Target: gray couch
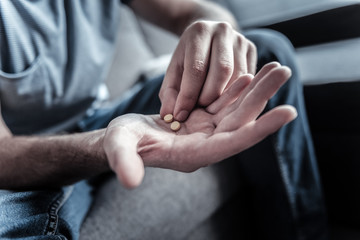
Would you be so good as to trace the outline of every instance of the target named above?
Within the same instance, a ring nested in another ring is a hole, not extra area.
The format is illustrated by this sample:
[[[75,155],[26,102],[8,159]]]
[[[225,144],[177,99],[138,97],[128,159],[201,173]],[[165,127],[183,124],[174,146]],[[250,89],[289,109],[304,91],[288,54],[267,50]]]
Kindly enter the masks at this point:
[[[308,105],[317,100],[318,92],[329,88],[333,91],[332,85],[341,82],[357,82],[360,78],[360,35],[347,36],[341,37],[344,28],[340,25],[336,30],[339,34],[334,38],[330,37],[332,29],[323,28],[318,37],[302,39],[295,34],[299,30],[305,32],[310,26],[304,24],[314,21],[324,27],[334,17],[345,17],[337,15],[336,10],[347,6],[359,7],[360,1],[330,0],[290,0],[215,0],[220,4],[232,10],[243,28],[266,27],[281,31],[291,39],[296,45],[297,56],[301,77],[305,87],[305,93],[309,95],[307,101]],[[122,95],[141,76],[152,77],[164,72],[178,40],[176,37],[136,18],[127,7],[122,6],[119,10],[122,16],[119,34],[119,43],[114,59],[113,67],[110,72],[107,82],[113,99]],[[118,224],[125,224],[127,220],[134,222],[139,221],[128,216],[123,216],[121,209],[131,206],[131,198],[126,200],[121,197],[125,190],[120,186],[115,178],[111,178],[97,191],[94,205],[82,226],[81,239],[127,239],[116,231]],[[166,184],[161,187],[176,195],[176,188],[184,187],[181,183],[185,178],[183,174],[154,169],[148,169],[143,188],[166,181],[173,181],[172,189]],[[338,219],[330,219],[333,239],[360,239],[360,229],[355,225],[348,226]],[[188,239],[218,239],[215,233],[210,237],[205,235],[211,233],[209,225],[199,224],[199,230],[188,235]],[[200,175],[205,175],[211,178],[215,173],[211,170],[202,170],[191,175],[188,185],[190,194],[196,194],[199,189],[191,190],[193,185],[199,185]],[[221,200],[211,200],[204,206],[194,206],[209,212],[209,209],[219,207]],[[144,224],[149,228],[145,231],[155,231],[157,225],[169,220],[156,218],[152,222]],[[165,207],[172,207],[176,208],[177,204],[187,204],[185,199],[174,204],[167,202],[166,197],[161,195],[155,201],[162,201]],[[170,239],[181,239],[183,229],[180,225],[178,229],[162,229],[167,235],[171,232],[177,235]],[[354,23],[348,18],[347,27],[352,24],[358,28],[360,19],[356,18]],[[316,125],[324,119],[318,118],[310,118],[316,131]],[[336,208],[345,202],[331,202],[331,208]],[[214,186],[209,188],[214,192],[221,193],[214,182]],[[134,190],[133,197],[145,197]],[[316,143],[317,145],[326,149],[333,145],[323,145]],[[324,184],[331,183],[330,179],[323,179]],[[126,237],[135,239],[136,234]],[[160,235],[158,239],[169,239]],[[330,197],[335,193],[325,193]],[[205,216],[193,221],[201,221]],[[137,239],[149,239],[145,236]],[[156,175],[164,177],[159,180]],[[337,214],[330,216],[337,218]],[[314,113],[319,109],[313,109]],[[355,152],[357,149],[349,149]],[[329,40],[325,39],[329,35]],[[322,140],[321,136],[318,140]]]

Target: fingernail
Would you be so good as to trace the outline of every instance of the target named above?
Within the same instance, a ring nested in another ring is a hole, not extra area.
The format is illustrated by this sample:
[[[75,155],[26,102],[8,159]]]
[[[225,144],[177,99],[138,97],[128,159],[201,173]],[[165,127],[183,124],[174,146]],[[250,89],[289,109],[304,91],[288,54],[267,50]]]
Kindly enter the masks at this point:
[[[295,119],[298,115],[297,109],[294,107],[290,105],[288,107],[289,111],[290,109],[293,114],[293,118]]]
[[[295,119],[298,115],[298,113],[295,107],[293,107],[292,109]]]
[[[181,121],[185,121],[187,118],[189,114],[189,112],[185,110],[183,110],[175,116],[176,120]]]

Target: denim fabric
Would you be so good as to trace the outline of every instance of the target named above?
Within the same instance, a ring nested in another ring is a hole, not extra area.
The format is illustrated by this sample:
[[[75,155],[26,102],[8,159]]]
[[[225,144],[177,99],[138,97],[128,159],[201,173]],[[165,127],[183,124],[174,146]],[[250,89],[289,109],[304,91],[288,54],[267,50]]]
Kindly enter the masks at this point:
[[[244,190],[248,193],[244,197],[249,214],[248,219],[248,230],[252,239],[287,239],[291,240],[310,239],[327,239],[326,218],[322,195],[322,191],[318,173],[314,151],[305,113],[305,109],[302,97],[301,87],[298,82],[292,47],[284,37],[277,33],[266,30],[250,31],[247,35],[258,47],[259,61],[258,69],[267,62],[276,60],[292,68],[293,76],[268,103],[268,108],[285,103],[293,105],[297,108],[299,115],[297,119],[260,143],[236,156],[239,162],[239,173],[244,183]],[[90,186],[85,182],[77,183],[70,194],[71,186],[58,191],[24,192],[15,192],[3,191],[0,196],[0,239],[77,239],[81,223],[90,205],[92,199]],[[162,77],[139,83],[131,91],[126,98],[108,108],[101,109],[79,122],[79,131],[85,131],[105,127],[111,119],[119,115],[131,112],[150,114],[159,112],[160,103],[157,94],[162,81]]]
[[[326,214],[323,196],[311,134],[309,129],[303,97],[302,87],[299,81],[293,48],[290,42],[279,33],[269,30],[257,30],[248,32],[247,37],[254,42],[257,47],[259,56],[258,69],[264,64],[271,61],[278,61],[292,69],[292,77],[269,102],[265,111],[281,104],[289,104],[295,106],[299,114],[296,119],[262,142],[241,154],[240,158],[243,165],[240,169],[248,178],[250,192],[254,209],[259,215],[253,226],[259,225],[267,231],[257,231],[259,239],[281,239],[328,239]]]
[[[46,239],[53,240],[78,239],[79,235],[80,226],[91,204],[91,187],[84,181],[77,184],[61,189],[45,190],[21,192],[0,190],[0,239],[15,239],[38,240]]]

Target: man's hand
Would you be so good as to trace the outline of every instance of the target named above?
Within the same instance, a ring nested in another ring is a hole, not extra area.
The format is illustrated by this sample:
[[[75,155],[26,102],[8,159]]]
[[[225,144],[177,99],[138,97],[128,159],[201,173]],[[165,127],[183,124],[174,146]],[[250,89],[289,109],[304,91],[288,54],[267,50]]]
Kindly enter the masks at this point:
[[[190,172],[204,166],[218,162],[242,151],[254,145],[270,134],[276,131],[282,126],[296,118],[296,110],[290,106],[280,106],[259,117],[268,101],[287,80],[291,74],[290,69],[281,66],[277,63],[269,63],[254,77],[248,74],[243,75],[238,79],[218,98],[206,108],[196,107],[190,114],[186,121],[182,123],[181,129],[177,132],[172,131],[169,124],[164,122],[159,115],[148,116],[133,114],[120,116],[112,121],[108,126],[104,140],[104,147],[110,166],[124,185],[130,188],[138,186],[142,180],[144,173],[144,165],[171,169],[179,171]]]
[[[228,87],[243,74],[249,73],[255,75],[257,57],[255,45],[239,33],[229,24],[224,22],[206,21],[197,21],[189,26],[184,32],[174,53],[166,74],[159,94],[162,104],[160,114],[163,118],[164,114],[173,113],[176,119],[180,121],[184,121],[192,110],[197,104],[201,106],[207,106],[216,100],[223,92]]]

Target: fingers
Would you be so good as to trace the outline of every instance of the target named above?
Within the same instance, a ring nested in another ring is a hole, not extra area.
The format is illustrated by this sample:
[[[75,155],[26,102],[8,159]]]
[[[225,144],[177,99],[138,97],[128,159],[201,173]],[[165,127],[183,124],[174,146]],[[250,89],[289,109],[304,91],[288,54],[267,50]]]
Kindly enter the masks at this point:
[[[243,74],[248,72],[255,73],[256,65],[256,47],[242,35],[235,32],[229,24],[216,22],[200,21],[193,24],[185,31],[175,52],[167,72],[159,95],[162,105],[160,112],[161,117],[172,112],[176,120],[185,121],[196,104],[204,106],[208,106],[218,98],[223,92],[228,87]]]
[[[253,75],[255,74],[257,59],[257,53],[255,45],[242,35],[236,32],[229,26],[219,24],[216,36],[213,40],[212,47],[210,65],[206,80],[199,99],[199,104],[202,106],[208,106],[218,98],[226,88],[227,88],[242,75],[249,73]]]
[[[297,117],[297,113],[296,109],[292,106],[288,105],[283,105],[275,108],[269,111],[256,120],[253,129],[253,143],[257,143],[265,137],[275,132],[281,128],[283,126],[288,123],[292,121]]]
[[[295,108],[291,106],[285,105],[284,106],[280,106],[271,110],[262,116],[257,120],[249,123],[245,125],[230,132],[223,132],[216,134],[211,137],[211,140],[208,144],[215,147],[209,149],[214,149],[212,155],[216,162],[239,153],[244,150],[256,144],[262,140],[269,135],[277,131],[283,126],[293,120],[297,117],[297,112]],[[221,151],[216,151],[216,146],[218,146],[221,145]]]
[[[234,44],[233,48],[234,56],[234,70],[230,80],[227,85],[225,89],[227,88],[242,75],[245,74],[249,73],[250,74],[255,75],[256,66],[257,62],[257,51],[255,45],[244,37],[244,36],[238,33],[234,35]]]
[[[241,104],[242,111],[239,111],[239,114],[242,116],[240,122],[242,124],[253,120],[259,116],[259,115],[264,109],[267,102],[278,90],[291,76],[291,70],[287,67],[282,66],[277,68],[272,69],[257,85],[245,98]],[[247,116],[240,112],[248,112]]]
[[[180,87],[180,81],[173,81],[173,80],[182,78],[181,77],[182,73],[176,73],[179,68],[175,67],[173,67],[170,65],[164,79],[163,83],[159,92],[159,98],[162,104],[161,103],[160,114],[160,115],[162,119],[166,114],[170,113],[174,113],[173,112]]]
[[[248,134],[249,138],[247,143],[243,144],[244,149],[248,148],[254,145],[264,139],[264,138],[277,131],[283,126],[293,120],[297,117],[297,112],[294,107],[287,105],[283,105],[285,106],[280,106],[273,109],[266,113],[253,123],[248,126],[244,127],[244,134]]]
[[[177,47],[173,55],[167,70],[161,87],[159,93],[159,98],[161,102],[160,116],[163,118],[166,114],[173,113],[177,98],[180,88],[183,71],[183,61],[185,54],[184,50],[185,46],[180,43]]]
[[[252,91],[259,82],[261,80],[272,70],[277,67],[278,67],[282,66],[277,62],[272,62],[267,64],[255,75],[250,84],[242,91],[240,96],[238,98],[235,103],[232,104],[232,106],[225,108],[222,109],[222,113],[218,115],[220,116],[219,122],[221,120],[222,116],[226,116],[237,109],[239,105],[243,102],[244,98],[248,95],[250,91]]]
[[[253,42],[248,42],[247,60],[248,65],[247,66],[247,73],[249,73],[253,75],[255,75],[256,71],[257,61],[257,50],[255,44],[251,43]]]
[[[259,82],[261,80],[272,70],[278,67],[281,67],[280,63],[276,62],[273,62],[266,64],[255,76],[253,80],[247,89],[245,89],[243,94],[242,95],[238,100],[240,102],[242,102],[249,92],[252,91]]]
[[[124,128],[119,128],[108,133],[104,141],[104,149],[110,165],[111,169],[116,173],[119,180],[125,187],[130,189],[136,187],[140,185],[144,176],[144,167],[143,162],[141,158],[137,152],[137,143],[138,141],[135,136],[131,134]]]
[[[206,111],[212,114],[215,114],[219,112],[227,106],[234,102],[240,95],[245,88],[245,87],[249,85],[253,77],[251,74],[247,74],[240,76],[238,80],[237,80],[228,88],[225,91],[218,99],[206,108]]]
[[[184,121],[196,104],[205,80],[209,62],[211,41],[211,37],[208,26],[202,22],[199,22],[193,25],[188,37],[192,40],[185,38],[188,41],[185,49],[184,63],[184,67],[182,75],[180,90],[176,100],[174,111],[174,118],[180,121]]]
[[[209,70],[207,74],[206,79],[199,98],[199,104],[202,106],[207,106],[220,96],[230,79],[233,74],[234,64],[233,37],[233,30],[230,25],[225,23],[220,23],[217,27],[215,31],[214,36],[212,40],[211,52],[211,56]],[[244,61],[245,67],[247,63]]]
[[[239,103],[239,99],[230,106],[231,111],[229,110],[222,111],[217,114],[216,122],[222,124],[216,131],[230,131],[246,124],[254,120],[258,117],[265,107],[267,102],[277,91],[291,76],[291,70],[287,67],[276,67],[268,72],[263,78],[258,80],[258,82],[253,89],[249,90],[247,89],[242,92],[249,91],[244,98],[243,92],[241,95],[242,101]],[[255,81],[255,77],[254,79],[248,87]]]

